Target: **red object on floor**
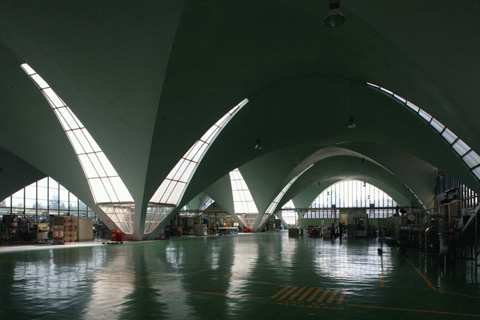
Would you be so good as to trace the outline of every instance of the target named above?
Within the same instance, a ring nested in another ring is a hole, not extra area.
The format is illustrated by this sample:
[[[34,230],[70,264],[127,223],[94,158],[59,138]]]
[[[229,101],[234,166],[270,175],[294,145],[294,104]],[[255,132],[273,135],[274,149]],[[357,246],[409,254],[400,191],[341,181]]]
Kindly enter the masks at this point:
[[[124,242],[125,237],[125,233],[118,229],[112,229],[111,232],[111,241],[115,241]]]

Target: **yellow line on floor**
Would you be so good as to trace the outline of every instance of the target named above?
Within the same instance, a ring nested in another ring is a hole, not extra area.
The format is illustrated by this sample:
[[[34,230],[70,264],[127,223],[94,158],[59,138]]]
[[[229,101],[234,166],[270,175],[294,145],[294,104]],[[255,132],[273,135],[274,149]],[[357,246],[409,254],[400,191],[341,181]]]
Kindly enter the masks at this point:
[[[471,298],[476,299],[480,299],[480,296],[474,296],[458,293],[446,291],[438,289],[436,290],[439,292],[455,295]]]
[[[409,259],[408,258],[404,256],[405,259],[414,269],[424,280],[429,286],[432,289],[436,291],[437,289],[426,277]]]
[[[285,291],[289,288],[290,288],[290,286],[286,286],[286,287],[282,289],[271,297],[273,299],[274,299]]]
[[[339,291],[339,289],[336,289],[332,294],[328,300],[327,299],[327,303],[329,303],[333,302],[334,299]]]
[[[178,292],[184,292],[188,293],[205,294],[210,295],[225,296],[242,298],[259,299],[264,299],[264,297],[249,296],[241,295],[233,295],[225,293],[211,292],[202,291],[190,290],[171,288],[164,287],[144,286],[136,285],[136,287],[148,288],[152,289],[161,290],[173,291]]]
[[[307,301],[311,302],[322,290],[322,288],[318,288],[315,292]]]
[[[343,291],[340,297],[337,301],[337,304],[342,304],[346,295],[346,293],[347,292]]]
[[[312,287],[306,291],[298,300],[299,301],[301,301],[308,296],[308,295],[314,288]]]
[[[330,292],[330,289],[326,289],[322,295],[317,301],[319,303],[321,303],[329,292]]]
[[[420,276],[424,279],[431,289],[435,290],[435,291],[449,294],[461,296],[470,298],[479,299],[480,299],[480,297],[478,296],[472,296],[464,294],[452,292],[441,290],[435,287],[426,277],[408,258],[404,256],[405,260],[409,263]]]
[[[380,309],[389,310],[402,311],[417,312],[424,313],[443,314],[460,316],[475,317],[480,317],[480,315],[470,314],[456,313],[452,312],[448,312],[429,310],[409,309],[399,308],[387,307],[375,306],[359,305],[349,304],[346,306],[351,307],[358,307],[363,308]]]
[[[292,295],[289,299],[290,300],[292,300],[296,298],[300,293],[306,289],[306,287],[302,287],[302,288]]]
[[[279,298],[279,300],[283,300],[284,299],[289,295],[295,291],[297,288],[298,290],[298,286],[293,287],[290,291],[289,291],[283,295],[283,296]]]

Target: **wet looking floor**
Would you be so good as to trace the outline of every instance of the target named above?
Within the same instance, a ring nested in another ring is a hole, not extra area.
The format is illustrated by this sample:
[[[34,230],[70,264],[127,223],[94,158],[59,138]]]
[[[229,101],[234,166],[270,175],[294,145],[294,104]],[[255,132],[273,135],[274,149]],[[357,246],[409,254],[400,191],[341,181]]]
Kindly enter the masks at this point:
[[[419,255],[411,249],[407,257],[399,256],[396,249],[383,246],[384,254],[377,255],[379,244],[375,239],[327,240],[306,237],[290,238],[285,232],[202,237],[143,243],[0,254],[0,319],[145,319],[149,317],[157,319],[361,319],[466,319],[480,317],[480,282],[474,271],[473,262],[458,262],[455,273],[445,271],[433,257]]]

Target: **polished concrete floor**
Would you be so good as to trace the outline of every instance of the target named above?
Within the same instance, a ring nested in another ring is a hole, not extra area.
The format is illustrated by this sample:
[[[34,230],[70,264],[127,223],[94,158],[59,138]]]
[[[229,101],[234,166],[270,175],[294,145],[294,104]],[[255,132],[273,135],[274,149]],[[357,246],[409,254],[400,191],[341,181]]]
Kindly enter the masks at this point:
[[[432,257],[419,255],[412,250],[408,252],[408,258],[398,255],[396,248],[383,247],[385,254],[377,255],[378,242],[374,239],[334,240],[313,239],[308,237],[290,238],[284,231],[275,233],[243,234],[231,236],[184,238],[176,240],[87,247],[8,253],[0,253],[0,319],[254,319],[457,319],[480,318],[480,278],[475,275],[473,262],[459,262],[454,273],[445,271]]]

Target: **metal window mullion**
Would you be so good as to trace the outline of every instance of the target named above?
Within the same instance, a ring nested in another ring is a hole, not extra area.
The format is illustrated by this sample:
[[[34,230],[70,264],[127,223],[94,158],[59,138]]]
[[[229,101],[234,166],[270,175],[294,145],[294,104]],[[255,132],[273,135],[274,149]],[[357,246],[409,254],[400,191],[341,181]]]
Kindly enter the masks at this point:
[[[450,145],[453,149],[453,145],[460,139],[457,135],[457,137]],[[454,150],[455,152],[457,151],[455,150]],[[457,153],[458,155],[458,152]]]
[[[92,179],[98,179],[102,185],[111,203],[116,202],[112,200],[111,196],[108,192],[108,190],[105,185],[104,180],[99,177],[95,177],[97,178],[89,178]],[[114,211],[115,213],[115,210]]]

